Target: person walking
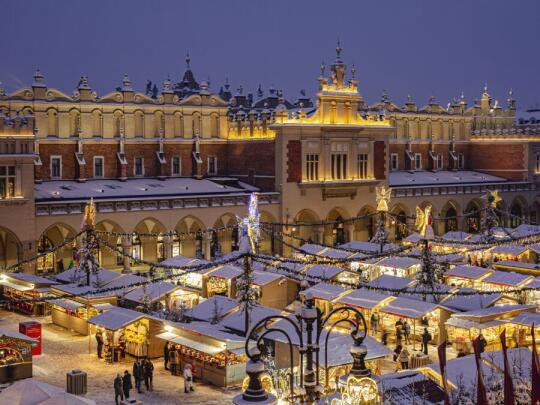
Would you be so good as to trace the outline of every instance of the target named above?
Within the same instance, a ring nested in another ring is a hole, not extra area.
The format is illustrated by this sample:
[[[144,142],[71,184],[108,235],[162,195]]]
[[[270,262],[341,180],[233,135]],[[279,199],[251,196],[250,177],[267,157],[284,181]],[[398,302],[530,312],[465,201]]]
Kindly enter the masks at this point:
[[[164,347],[164,366],[165,370],[168,370],[169,356],[170,348],[170,344],[168,341]]]
[[[115,401],[116,405],[120,405],[119,404],[118,398],[120,398],[120,402],[124,400],[123,386],[123,382],[122,378],[119,373],[118,373],[113,383],[115,395]]]
[[[483,353],[484,352],[487,345],[487,341],[481,332],[478,337],[479,351],[481,353]]]
[[[382,343],[386,346],[388,342],[388,338],[389,334],[387,329],[383,328],[381,338]]]
[[[406,319],[403,324],[403,334],[405,339],[405,343],[408,344],[410,344],[410,333],[411,331],[410,324],[409,324]]]
[[[409,358],[410,354],[406,346],[401,350],[401,351],[398,356],[398,359],[396,359],[400,362],[402,370],[407,370],[409,367]]]
[[[97,352],[98,358],[102,359],[102,353],[104,341],[103,336],[101,331],[97,331],[95,337],[97,344]]]
[[[193,380],[192,367],[189,363],[185,365],[183,373],[185,393],[189,393],[190,391],[194,391],[193,384]]]
[[[422,350],[426,356],[427,354],[428,356],[428,344],[432,339],[432,337],[427,328],[424,328],[424,332],[422,334]]]
[[[122,378],[122,385],[123,393],[126,400],[130,397],[130,389],[133,389],[131,376],[128,370],[125,370],[124,375]]]
[[[400,327],[396,328],[396,345],[402,346],[402,338],[403,334],[402,329],[403,328]]]
[[[149,358],[146,358],[145,362],[144,363],[144,375],[145,385],[148,391],[153,391],[153,374],[154,368],[153,364]]]
[[[371,316],[371,324],[372,334],[375,335],[378,333],[378,330],[379,316],[377,312],[373,312]]]
[[[139,361],[138,360],[134,362],[133,367],[133,376],[135,380],[135,386],[137,390],[138,393],[142,393],[141,388],[142,381],[143,377],[143,372],[144,374],[143,368]]]
[[[178,354],[174,348],[172,346],[169,352],[169,354],[170,370],[172,375],[177,375],[178,369],[177,371],[177,366]]]

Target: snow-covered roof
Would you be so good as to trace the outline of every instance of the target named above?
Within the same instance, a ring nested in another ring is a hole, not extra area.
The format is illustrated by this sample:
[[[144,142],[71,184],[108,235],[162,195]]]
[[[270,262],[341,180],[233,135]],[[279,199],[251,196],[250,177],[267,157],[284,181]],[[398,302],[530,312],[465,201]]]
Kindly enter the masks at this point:
[[[442,239],[446,241],[457,241],[461,242],[462,241],[466,241],[472,235],[466,232],[458,231],[451,231],[449,232],[448,232],[442,236]]]
[[[508,320],[509,323],[517,324],[530,327],[534,324],[535,328],[540,327],[540,313],[536,312],[523,312]]]
[[[328,339],[328,366],[331,367],[340,366],[350,364],[354,361],[350,352],[353,342],[350,333],[343,333],[332,331]],[[371,336],[366,336],[362,344],[366,346],[367,352],[365,360],[369,361],[371,360],[380,359],[393,354],[392,350],[387,346],[384,345]],[[319,356],[320,365],[324,368],[325,362],[325,353],[326,353],[324,345],[321,345]],[[327,330],[324,330],[321,334],[321,342],[324,342],[327,334]]]
[[[407,236],[404,240],[406,242],[415,243],[419,242],[421,238],[419,234],[417,233],[411,233],[411,234]]]
[[[474,292],[478,290],[467,288],[460,288],[457,294],[453,295],[442,301],[443,306],[460,311],[472,311],[489,307],[495,304],[495,302],[503,297],[501,293],[485,294],[459,295],[459,292]]]
[[[147,278],[134,274],[122,274],[121,276],[113,280],[106,285],[107,288],[118,288],[123,287],[129,289],[136,288],[135,284],[145,282],[147,281]]]
[[[18,272],[13,273],[4,273],[5,276],[9,278],[34,284],[39,286],[48,285],[53,285],[58,283],[53,280],[28,273]]]
[[[446,374],[448,381],[455,386],[463,385],[468,390],[473,389],[476,385],[477,370],[474,355],[468,355],[463,357],[450,360],[447,361]],[[482,372],[484,376],[489,375],[491,367],[482,362],[481,365]],[[427,367],[431,369],[440,375],[440,368],[438,362],[427,365]]]
[[[318,255],[324,257],[334,259],[346,258],[351,256],[353,252],[331,248],[325,248],[324,250],[318,253]]]
[[[205,353],[210,355],[214,355],[221,352],[225,350],[225,345],[213,345],[202,342],[199,340],[197,340],[198,334],[194,336],[184,335],[180,335],[169,332],[165,332],[160,334],[156,335],[158,338],[196,350],[200,352]]]
[[[72,300],[66,299],[55,299],[57,300],[52,300],[48,302],[52,305],[54,305],[63,308],[67,310],[73,311],[84,306],[84,305],[78,302]]]
[[[540,273],[540,264],[524,262],[514,261],[498,261],[500,262],[495,262],[493,263],[493,267],[498,268],[516,268],[530,270],[539,271]]]
[[[478,330],[482,330],[494,327],[498,327],[507,322],[503,320],[493,320],[485,322],[478,322],[461,318],[451,317],[444,323],[447,325],[470,330],[474,329]]]
[[[245,314],[241,307],[239,310],[227,316],[222,320],[221,325],[225,328],[227,328],[235,331],[244,332],[245,326]],[[260,305],[253,305],[250,312],[249,317],[249,325],[251,329],[254,325],[262,319],[269,316],[279,315],[281,311],[276,309]]]
[[[283,276],[275,273],[260,271],[254,271],[252,272],[253,280],[253,284],[259,286],[263,286],[276,280],[284,278],[283,277]]]
[[[103,285],[100,287],[94,285],[90,286],[74,284],[59,284],[52,286],[53,292],[72,295],[72,296],[87,299],[105,298],[117,296],[118,292],[116,291],[99,291],[103,288],[107,288]]]
[[[310,243],[306,243],[299,247],[299,251],[310,254],[317,254],[323,250],[325,249],[325,247],[317,244]]]
[[[238,308],[239,304],[236,300],[223,296],[215,295],[210,298],[193,307],[192,309],[188,310],[187,315],[194,319],[202,321],[210,321],[216,315],[221,318],[237,308]],[[217,310],[217,314],[215,314],[216,308]]]
[[[416,300],[421,300],[432,303],[440,303],[446,297],[452,294],[457,288],[453,286],[445,285],[447,284],[434,283],[433,287],[418,283],[417,283],[407,288],[403,295],[408,298]],[[442,295],[443,292],[446,295]]]
[[[76,200],[87,200],[92,198],[96,200],[113,199],[134,199],[162,197],[176,197],[196,195],[211,195],[244,193],[259,190],[254,187],[238,183],[237,187],[226,185],[207,179],[197,179],[188,177],[162,179],[150,178],[131,179],[124,181],[111,179],[101,180],[90,180],[86,182],[68,181],[70,180],[49,181],[34,185],[36,202]]]
[[[346,291],[344,287],[337,285],[328,284],[323,282],[320,282],[299,293],[305,296],[305,294],[310,293],[312,294],[313,298],[324,300],[331,301],[338,297]]]
[[[368,309],[372,309],[378,306],[391,297],[391,295],[380,293],[366,289],[359,289],[351,291],[347,294],[337,298],[334,303],[338,303],[355,307],[363,308]]]
[[[137,288],[131,291],[124,296],[125,299],[134,302],[142,304],[146,297],[148,303],[152,303],[157,301],[181,288],[175,284],[168,282],[160,282],[154,282]]]
[[[347,249],[363,251],[363,252],[378,253],[380,252],[380,244],[364,241],[351,241],[344,244],[338,246],[338,248],[343,248]],[[398,246],[392,243],[386,243],[383,247],[383,252],[384,252],[396,249]]]
[[[242,275],[243,274],[243,270],[239,267],[230,265],[227,265],[220,267],[214,271],[208,274],[213,277],[217,277],[227,279],[233,279],[238,277]]]
[[[531,350],[526,347],[521,347],[519,348],[511,348],[507,350],[508,363],[509,363],[513,379],[523,379],[530,380],[531,376],[532,356]],[[482,359],[497,369],[500,373],[504,373],[504,358],[502,350],[497,351],[491,351],[482,353]]]
[[[489,253],[496,254],[518,255],[522,254],[528,250],[528,248],[524,246],[518,245],[501,245],[493,247],[489,251]]]
[[[421,264],[420,260],[413,258],[405,257],[393,256],[391,257],[387,257],[378,262],[376,266],[382,266],[391,268],[404,269],[408,269],[414,266]]]
[[[512,236],[516,238],[523,237],[531,235],[540,233],[540,226],[538,225],[522,224],[517,227],[516,227],[512,233]]]
[[[469,279],[475,280],[480,278],[492,272],[493,270],[477,266],[467,265],[458,265],[447,271],[446,270],[445,276],[448,276]]]
[[[528,283],[524,286],[528,288],[533,288],[540,289],[540,276],[538,277],[537,277],[529,283]]]
[[[411,278],[406,278],[384,274],[374,279],[367,283],[368,286],[375,287],[379,287],[393,289],[397,290],[404,289],[410,286],[415,283],[415,280]]]
[[[305,275],[312,277],[323,278],[321,279],[329,280],[333,279],[337,275],[346,270],[345,269],[335,266],[317,264],[310,267],[305,271]]]
[[[3,337],[11,338],[25,341],[31,343],[37,343],[38,341],[39,340],[30,337],[21,333],[15,331],[11,331],[3,329],[0,329],[0,339]]]
[[[162,261],[161,264],[167,266],[188,267],[192,267],[208,263],[208,261],[201,259],[191,258],[179,255]],[[212,269],[207,269],[208,272]]]
[[[123,328],[143,318],[154,318],[144,313],[120,307],[115,307],[115,308],[97,315],[89,319],[88,318],[88,323],[96,325],[108,330],[115,331]]]
[[[534,311],[536,307],[532,305],[506,304],[506,305],[495,306],[461,313],[457,313],[451,316],[454,316],[460,318],[469,319],[473,319],[486,317],[490,317],[495,318],[513,312],[530,312]]]
[[[425,376],[421,372],[414,370],[404,370],[396,373],[384,374],[378,376],[377,381],[380,392],[384,392],[385,401],[394,404],[414,404],[418,398],[422,398],[421,400],[423,405],[439,405],[444,399],[444,393],[441,387],[435,382]]]
[[[193,322],[185,323],[175,322],[170,324],[175,328],[180,329],[178,332],[171,332],[177,335],[190,337],[205,336],[218,340],[222,342],[222,350],[226,348],[233,348],[242,346],[245,342],[245,337],[226,331],[218,324],[215,325],[208,322],[196,321],[191,321]]]
[[[499,177],[473,171],[438,171],[434,172],[430,171],[391,171],[389,174],[389,186],[393,187],[438,185],[457,185],[468,184],[491,183],[498,183],[507,182],[507,180]]]
[[[505,271],[493,271],[491,274],[482,280],[483,282],[488,283],[499,285],[508,286],[519,286],[523,284],[528,281],[530,281],[534,278],[531,276],[518,273]]]
[[[419,301],[407,298],[398,297],[383,306],[379,311],[397,316],[415,319],[420,319],[427,314],[439,308],[439,305],[427,302]]]
[[[86,284],[86,278],[87,276],[85,271],[79,271],[77,267],[73,267],[59,274],[55,277],[58,281],[66,283],[81,283]],[[121,276],[120,273],[105,269],[102,268],[101,267],[97,273],[91,273],[90,278],[91,285],[94,285],[98,282],[104,285]]]

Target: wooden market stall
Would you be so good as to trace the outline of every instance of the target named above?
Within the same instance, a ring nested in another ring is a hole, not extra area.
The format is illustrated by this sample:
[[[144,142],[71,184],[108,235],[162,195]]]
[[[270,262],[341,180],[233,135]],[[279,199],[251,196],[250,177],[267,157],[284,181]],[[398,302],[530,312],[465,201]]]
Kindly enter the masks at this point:
[[[452,314],[450,318],[446,321],[446,325],[448,333],[448,339],[457,349],[461,348],[468,352],[472,351],[472,340],[476,338],[481,332],[484,336],[488,344],[488,350],[498,350],[500,347],[500,334],[503,328],[507,328],[507,337],[512,336],[514,327],[508,326],[508,319],[513,318],[522,313],[530,313],[535,311],[536,307],[531,305],[517,305],[507,304],[471,311]]]
[[[334,307],[346,306],[350,306],[358,309],[362,312],[370,330],[373,330],[371,323],[371,317],[372,313],[376,312],[386,303],[393,299],[393,295],[376,292],[362,287],[361,289],[351,290],[341,295],[333,300]]]
[[[118,351],[125,350],[125,353],[138,358],[147,356],[151,358],[155,358],[163,356],[163,352],[164,342],[155,337],[163,331],[163,320],[140,312],[125,308],[116,307],[104,312],[89,319],[90,329],[90,340],[91,344],[95,343],[95,334],[99,331],[103,334],[105,342],[105,352],[112,362],[116,360]]]
[[[160,281],[138,287],[130,291],[123,297],[124,301],[124,306],[134,309],[141,306],[145,306],[154,311],[166,309],[180,308],[180,307],[188,309],[199,303],[200,296],[197,291],[177,285],[173,283]]]
[[[56,281],[28,273],[2,273],[0,276],[0,299],[8,302],[8,308],[22,312],[26,314],[37,316],[47,315],[49,312],[48,304],[44,301],[39,301],[39,298],[49,295],[51,286],[57,284]],[[18,300],[25,300],[25,299],[33,301],[25,302],[15,302]]]
[[[377,270],[377,275],[391,275],[401,277],[410,277],[414,275],[421,267],[421,263],[418,259],[409,257],[405,257],[391,256],[392,257],[387,257],[377,262],[374,266]]]
[[[309,265],[302,269],[303,273],[305,276],[314,278],[315,280],[324,281],[332,281],[345,283],[352,284],[357,284],[360,278],[359,274],[353,271],[338,266],[315,264],[313,265]]]
[[[36,344],[37,340],[20,333],[4,330],[0,330],[0,383],[6,383],[21,379],[32,377],[32,346]]]
[[[520,291],[516,292],[516,288],[518,290],[534,280],[533,276],[513,272],[503,271],[494,271],[482,280],[482,290],[487,291],[494,291],[503,293],[508,300],[513,300],[517,302],[524,302],[525,298],[524,293]],[[509,292],[510,289],[515,291],[513,292]]]
[[[238,301],[234,300],[234,299],[218,295],[214,295],[214,296],[201,302],[197,305],[187,311],[186,310],[186,315],[190,320],[213,322],[217,323],[226,316],[238,309],[239,305]]]
[[[155,336],[163,342],[171,342],[179,358],[178,371],[175,375],[181,375],[186,364],[191,364],[194,375],[197,379],[205,381],[220,387],[237,386],[241,384],[246,375],[245,370],[247,358],[244,351],[245,338],[225,331],[219,325],[206,322],[195,321],[188,323],[172,323],[166,326],[166,331]]]
[[[486,258],[487,259],[493,262],[506,261],[508,260],[520,262],[529,262],[532,256],[532,252],[528,247],[520,245],[500,245],[492,248],[484,252],[483,251],[484,262]]]
[[[252,286],[258,293],[258,302],[262,305],[278,309],[283,309],[293,301],[290,301],[287,293],[288,289],[286,276],[270,272],[259,271],[257,270],[252,272],[253,281]]]
[[[532,346],[532,340],[531,329],[534,324],[535,332],[535,336],[537,345],[540,345],[540,313],[536,312],[523,312],[512,318],[508,319],[508,324],[513,331],[511,336],[516,347],[528,346]]]
[[[403,290],[409,287],[412,287],[417,281],[413,278],[409,278],[396,276],[392,275],[385,274],[377,277],[365,284],[369,287],[376,288],[385,288],[395,290]]]
[[[482,280],[491,274],[494,270],[482,267],[469,265],[458,265],[448,270],[444,275],[445,280],[448,285],[469,288],[478,288],[482,286]]]
[[[531,263],[512,261],[498,261],[500,262],[493,263],[493,267],[498,270],[517,272],[518,273],[535,276],[540,276],[540,264],[536,263]]]
[[[243,273],[242,268],[230,265],[226,265],[214,269],[204,275],[202,281],[203,297],[208,298],[212,297],[214,295],[222,295],[231,298],[236,297],[237,290],[236,283],[237,285],[237,280]]]
[[[461,287],[455,293],[447,297],[441,301],[441,304],[458,312],[462,312],[476,310],[491,307],[500,303],[502,304],[505,299],[501,293],[483,294],[477,294],[480,290]]]
[[[315,301],[316,307],[320,309],[323,315],[326,316],[333,308],[333,301],[340,296],[348,291],[347,289],[339,285],[324,283],[326,282],[320,282],[300,292],[300,298],[305,301],[306,294],[310,294]]]

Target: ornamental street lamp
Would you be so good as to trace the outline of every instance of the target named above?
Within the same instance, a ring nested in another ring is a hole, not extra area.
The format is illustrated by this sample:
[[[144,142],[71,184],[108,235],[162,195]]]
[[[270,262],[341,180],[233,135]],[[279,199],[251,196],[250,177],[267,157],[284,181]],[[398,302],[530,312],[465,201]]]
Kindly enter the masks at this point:
[[[368,351],[363,343],[367,333],[367,324],[364,317],[360,311],[352,307],[342,307],[334,309],[324,319],[321,310],[315,307],[313,296],[307,292],[304,306],[300,309],[294,317],[279,315],[264,318],[251,328],[245,343],[245,350],[249,360],[246,367],[249,381],[246,390],[233,399],[234,405],[240,405],[256,403],[261,404],[275,404],[277,400],[275,396],[265,391],[261,381],[261,377],[265,371],[264,364],[260,357],[264,347],[263,339],[271,334],[282,334],[288,343],[290,372],[289,377],[290,390],[283,400],[293,403],[300,403],[313,404],[321,399],[323,395],[329,393],[328,353],[329,334],[339,325],[348,325],[351,329],[351,336],[354,342],[350,351],[353,358],[352,368],[348,375],[344,377],[344,384],[355,392],[370,393],[370,397],[378,398],[377,386],[370,383],[368,390],[358,388],[366,381],[375,382],[370,378],[371,374],[364,361]],[[293,341],[297,341],[299,345],[299,385],[295,388],[293,373],[294,366],[293,347]],[[325,353],[324,358],[325,381],[323,387],[319,379],[321,369],[319,360],[322,332],[326,331],[324,342]],[[275,324],[276,320],[291,328],[291,333]],[[250,341],[255,342],[255,346],[250,348]],[[375,396],[372,395],[375,388]]]

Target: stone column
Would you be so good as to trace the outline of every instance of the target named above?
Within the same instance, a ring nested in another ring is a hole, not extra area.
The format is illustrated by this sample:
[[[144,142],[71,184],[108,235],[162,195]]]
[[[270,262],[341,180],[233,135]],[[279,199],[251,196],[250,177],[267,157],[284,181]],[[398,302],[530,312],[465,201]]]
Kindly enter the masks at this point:
[[[344,226],[344,230],[347,236],[347,242],[349,242],[353,240],[354,236],[354,224],[352,223],[345,223]]]
[[[320,225],[322,226],[317,226],[316,225],[315,230],[317,237],[316,243],[323,244],[324,244],[324,226]]]
[[[210,260],[212,259],[211,254],[211,247],[212,235],[208,232],[204,234],[203,239],[203,251],[204,259],[206,260]]]
[[[173,237],[169,235],[164,237],[164,258],[167,259],[168,259],[172,257],[172,253]]]
[[[122,239],[122,249],[124,254],[123,263],[123,268],[122,273],[131,273],[132,271],[130,266],[131,266],[130,260],[131,262],[131,259],[126,255],[131,255],[131,249],[132,245],[131,242],[131,238],[128,236],[123,236]]]

